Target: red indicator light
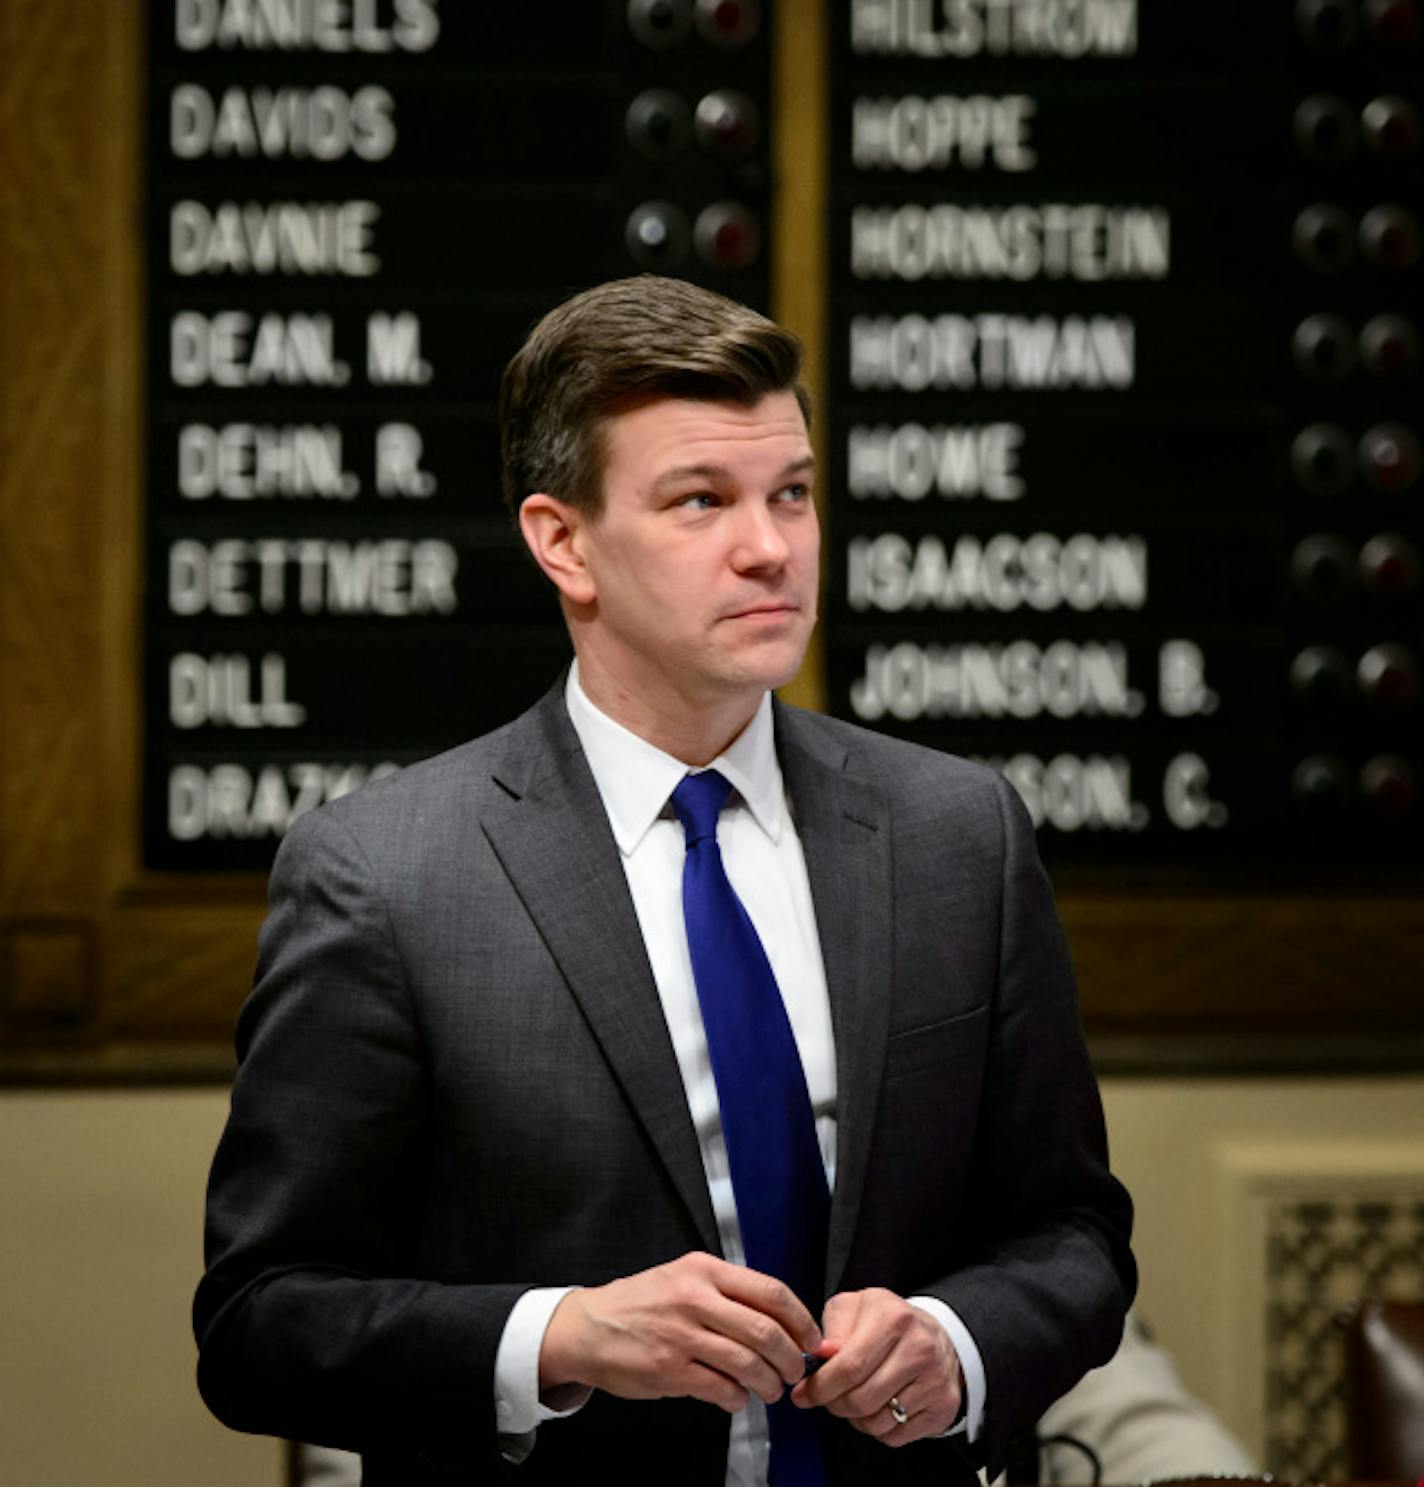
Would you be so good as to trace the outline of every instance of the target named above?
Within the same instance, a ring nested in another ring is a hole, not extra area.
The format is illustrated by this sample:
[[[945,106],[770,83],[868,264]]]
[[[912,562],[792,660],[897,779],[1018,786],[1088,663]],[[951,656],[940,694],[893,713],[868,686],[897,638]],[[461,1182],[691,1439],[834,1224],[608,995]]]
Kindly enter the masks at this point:
[[[1420,143],[1420,123],[1418,114],[1413,104],[1400,96],[1386,95],[1372,100],[1364,108],[1361,115],[1365,140],[1371,149],[1380,155],[1395,156],[1406,155],[1417,151]]]
[[[1403,710],[1413,706],[1418,697],[1419,685],[1418,668],[1412,653],[1401,645],[1389,643],[1374,646],[1363,654],[1357,668],[1357,681],[1363,695],[1378,706],[1388,710]]]
[[[746,209],[735,203],[717,203],[707,207],[699,216],[694,229],[694,242],[700,257],[711,267],[729,271],[744,268],[757,259],[760,247],[760,233],[757,221]]]
[[[1408,538],[1396,533],[1383,533],[1369,539],[1360,552],[1360,574],[1365,587],[1376,597],[1388,600],[1405,598],[1415,592],[1419,584],[1420,564],[1418,552]]]
[[[1411,322],[1396,314],[1383,314],[1374,317],[1362,328],[1359,343],[1361,361],[1369,372],[1382,379],[1407,375],[1415,370],[1419,357],[1419,340],[1417,331]]]
[[[1361,770],[1360,781],[1362,793],[1372,806],[1389,815],[1400,815],[1411,811],[1417,802],[1418,790],[1415,770],[1407,760],[1398,755],[1381,755],[1368,760]]]
[[[1377,266],[1388,269],[1409,269],[1417,263],[1420,255],[1420,234],[1418,222],[1411,212],[1399,205],[1390,204],[1373,207],[1361,221],[1359,233],[1361,249],[1368,260]]]
[[[725,222],[713,233],[713,242],[718,258],[723,262],[743,258],[747,243],[747,235],[737,222]]]
[[[754,37],[761,22],[761,9],[756,0],[697,0],[697,27],[708,40],[719,46],[740,46]]]
[[[698,139],[703,146],[725,157],[740,156],[749,151],[757,141],[759,130],[757,110],[750,100],[738,93],[728,90],[722,90],[705,95],[697,106],[694,123]]]
[[[729,46],[742,44],[754,36],[760,24],[760,10],[755,0],[698,0],[697,15],[699,29],[706,39],[718,45]]]
[[[1400,424],[1382,424],[1368,430],[1362,437],[1359,450],[1361,469],[1368,483],[1377,489],[1389,493],[1396,493],[1411,488],[1419,479],[1421,458],[1419,442],[1411,430]]]
[[[1386,45],[1405,46],[1415,43],[1420,36],[1420,18],[1418,6],[1414,0],[1367,0],[1365,7],[1365,20],[1371,38]]]

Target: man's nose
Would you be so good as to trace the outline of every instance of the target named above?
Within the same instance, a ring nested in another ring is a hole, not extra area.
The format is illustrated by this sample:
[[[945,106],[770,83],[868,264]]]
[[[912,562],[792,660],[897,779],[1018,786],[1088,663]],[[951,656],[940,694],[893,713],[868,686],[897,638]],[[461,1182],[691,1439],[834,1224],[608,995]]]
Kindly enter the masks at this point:
[[[742,570],[775,569],[785,564],[789,551],[787,537],[772,511],[763,505],[747,506],[741,511],[732,558],[734,565]]]

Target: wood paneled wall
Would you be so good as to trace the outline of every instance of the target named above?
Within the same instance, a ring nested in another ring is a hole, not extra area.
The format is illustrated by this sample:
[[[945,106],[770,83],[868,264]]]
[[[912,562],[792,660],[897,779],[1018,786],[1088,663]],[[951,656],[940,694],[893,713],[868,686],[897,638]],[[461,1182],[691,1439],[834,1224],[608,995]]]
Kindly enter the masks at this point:
[[[164,877],[139,868],[142,307],[140,297],[142,7],[80,0],[5,0],[0,9],[0,622],[0,1080],[221,1079],[228,1072],[231,1023],[247,985],[263,905],[258,877]],[[1308,894],[1276,892],[1272,884],[1111,878],[1059,884],[1083,987],[1085,1015],[1106,1068],[1417,1066],[1424,1054],[1424,906],[1414,884],[1356,883],[1343,863],[1338,880]],[[776,291],[782,317],[807,340],[812,387],[824,382],[824,0],[784,0],[778,7]],[[794,697],[815,704],[824,694],[814,656]]]
[[[164,1077],[226,1070],[228,1031],[250,970],[261,901],[261,882],[166,882],[138,868],[141,545],[140,101],[142,6],[76,0],[6,0],[0,11],[0,578],[0,1071],[11,1077]]]

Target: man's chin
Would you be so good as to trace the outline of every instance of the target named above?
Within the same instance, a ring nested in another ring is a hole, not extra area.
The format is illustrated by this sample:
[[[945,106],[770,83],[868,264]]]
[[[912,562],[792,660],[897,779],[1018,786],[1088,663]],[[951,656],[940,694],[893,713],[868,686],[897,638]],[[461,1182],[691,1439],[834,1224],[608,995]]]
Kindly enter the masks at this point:
[[[739,678],[744,685],[754,686],[761,691],[774,690],[788,684],[800,671],[805,658],[809,636],[797,642],[779,641],[754,648],[751,654],[744,657],[744,666],[733,669],[741,674]]]

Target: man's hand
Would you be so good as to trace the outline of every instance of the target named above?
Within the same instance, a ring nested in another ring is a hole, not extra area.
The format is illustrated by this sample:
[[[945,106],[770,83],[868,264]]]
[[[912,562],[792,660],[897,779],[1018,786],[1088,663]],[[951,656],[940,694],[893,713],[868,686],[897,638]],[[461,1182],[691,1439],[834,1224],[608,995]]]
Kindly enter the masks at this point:
[[[823,1316],[825,1341],[821,1351],[829,1360],[792,1392],[793,1403],[803,1407],[821,1406],[889,1446],[898,1446],[946,1432],[959,1412],[963,1383],[958,1357],[943,1327],[933,1318],[888,1290],[875,1289],[837,1294],[827,1302]],[[897,1422],[889,1406],[893,1396],[909,1418],[903,1425]]]
[[[664,1265],[603,1285],[570,1292],[555,1309],[542,1343],[539,1374],[541,1391],[572,1383],[595,1387],[622,1398],[693,1397],[733,1413],[747,1406],[749,1391],[769,1404],[804,1376],[803,1352],[815,1352],[823,1340],[814,1319],[788,1287],[771,1276],[695,1251]]]

